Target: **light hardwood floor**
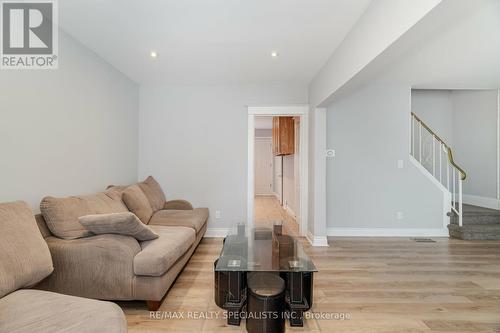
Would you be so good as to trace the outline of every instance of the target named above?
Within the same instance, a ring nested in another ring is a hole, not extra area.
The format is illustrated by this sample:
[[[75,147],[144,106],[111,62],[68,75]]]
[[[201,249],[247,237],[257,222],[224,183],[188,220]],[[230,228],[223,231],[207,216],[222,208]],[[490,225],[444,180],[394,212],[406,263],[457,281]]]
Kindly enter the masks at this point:
[[[418,243],[406,238],[330,238],[330,248],[312,248],[306,241],[302,240],[305,249],[315,263],[319,271],[315,276],[314,303],[311,313],[331,315],[335,313],[349,316],[349,320],[321,319],[309,319],[303,328],[292,328],[287,325],[287,331],[310,332],[500,332],[500,242],[476,241],[472,242],[436,238],[436,243]],[[222,315],[222,311],[213,302],[213,263],[222,248],[222,238],[205,238],[175,283],[159,310],[172,313],[181,312],[188,317],[191,310],[204,315]],[[124,302],[120,304],[125,311],[131,332],[246,332],[244,322],[239,327],[228,326],[223,318],[151,319],[145,305],[141,302]],[[270,227],[274,221],[283,220],[286,233],[297,235],[298,227],[293,218],[282,208],[275,197],[257,196],[255,200],[255,225]]]
[[[256,226],[261,227],[272,227],[274,221],[282,221],[285,230],[288,234],[296,236],[299,234],[299,227],[297,223],[293,217],[287,212],[283,208],[279,203],[278,199],[273,196],[255,196],[254,201],[254,221]]]
[[[320,270],[315,276],[314,305],[312,309],[314,313],[327,312],[346,313],[350,315],[350,320],[307,320],[304,328],[286,328],[290,332],[494,332],[500,332],[500,241],[467,241],[440,239],[435,243],[420,243],[403,238],[329,238],[330,248],[312,248],[304,241],[305,249]],[[175,283],[159,311],[219,311],[213,300],[213,261],[217,258],[222,246],[222,238],[205,238]],[[150,319],[145,304],[138,302],[119,303],[125,311],[131,332],[245,332],[244,321],[240,327],[227,326],[223,319]]]

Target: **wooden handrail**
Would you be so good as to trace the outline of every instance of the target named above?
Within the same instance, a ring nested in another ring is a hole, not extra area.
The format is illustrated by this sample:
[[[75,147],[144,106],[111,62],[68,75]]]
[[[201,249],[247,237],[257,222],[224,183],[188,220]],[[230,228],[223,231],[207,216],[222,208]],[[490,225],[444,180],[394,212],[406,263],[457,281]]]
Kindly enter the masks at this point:
[[[452,149],[447,145],[445,141],[440,138],[433,130],[418,117],[415,113],[411,112],[412,117],[413,117],[432,135],[433,135],[436,140],[442,143],[445,148],[446,148],[447,152],[448,159],[451,165],[453,166],[460,172],[461,176],[461,180],[465,180],[467,176],[466,172],[457,164],[455,162],[453,158],[453,156]]]

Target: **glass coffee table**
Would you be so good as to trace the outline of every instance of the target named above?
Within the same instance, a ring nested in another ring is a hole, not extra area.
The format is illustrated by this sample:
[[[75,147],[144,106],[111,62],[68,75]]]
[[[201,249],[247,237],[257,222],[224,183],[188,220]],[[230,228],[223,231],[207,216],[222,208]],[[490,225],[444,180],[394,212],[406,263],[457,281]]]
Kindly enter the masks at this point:
[[[224,240],[224,244],[220,256],[214,264],[215,276],[215,302],[221,308],[227,310],[227,320],[230,325],[240,325],[241,315],[245,313],[245,306],[247,298],[247,285],[246,281],[247,273],[254,272],[267,272],[279,275],[285,282],[285,298],[286,308],[289,313],[290,326],[303,326],[303,312],[309,310],[312,305],[313,297],[313,274],[317,269],[311,260],[305,253],[298,239],[282,233],[282,225],[278,223],[271,228],[258,228],[246,230],[244,226],[238,226],[236,231],[227,236]]]

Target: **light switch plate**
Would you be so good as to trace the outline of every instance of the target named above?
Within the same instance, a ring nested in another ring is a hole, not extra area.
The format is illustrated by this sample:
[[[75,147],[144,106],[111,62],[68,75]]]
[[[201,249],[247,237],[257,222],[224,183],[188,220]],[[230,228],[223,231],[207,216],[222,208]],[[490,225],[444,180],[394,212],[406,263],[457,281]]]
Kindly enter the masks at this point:
[[[397,168],[399,169],[403,169],[404,167],[404,161],[402,160],[398,160],[397,163]]]
[[[336,153],[334,149],[327,149],[325,155],[328,158],[335,157]]]
[[[220,219],[221,217],[221,211],[220,210],[216,210],[215,213],[215,217],[216,219]]]

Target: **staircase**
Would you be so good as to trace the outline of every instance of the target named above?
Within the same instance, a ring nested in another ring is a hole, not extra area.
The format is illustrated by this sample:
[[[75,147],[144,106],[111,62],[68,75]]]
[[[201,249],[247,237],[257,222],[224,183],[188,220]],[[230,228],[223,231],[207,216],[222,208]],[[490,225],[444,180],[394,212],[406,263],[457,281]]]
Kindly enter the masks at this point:
[[[439,136],[416,115],[412,112],[411,117],[411,154],[450,194],[451,199],[450,206],[450,223],[448,227],[450,237],[467,240],[500,240],[500,211],[486,208],[463,204],[463,192],[462,185],[466,178],[466,173],[453,159],[452,150]]]
[[[449,233],[451,237],[467,240],[500,240],[500,211],[471,205],[463,204],[463,225],[459,227],[459,222],[457,217],[455,214],[451,214],[450,223],[448,226]]]

